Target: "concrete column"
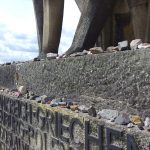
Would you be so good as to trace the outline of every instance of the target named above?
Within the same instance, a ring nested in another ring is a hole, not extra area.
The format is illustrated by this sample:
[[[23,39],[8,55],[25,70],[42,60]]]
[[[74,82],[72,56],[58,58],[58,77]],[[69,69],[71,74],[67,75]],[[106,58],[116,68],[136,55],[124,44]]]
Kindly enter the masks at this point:
[[[146,32],[145,37],[146,35],[145,39],[145,43],[146,42],[150,43],[150,0],[148,0],[148,11],[147,15],[148,13],[147,17],[147,21]]]
[[[70,54],[75,52],[82,51],[85,49],[88,49],[94,46],[102,28],[103,28],[107,18],[110,15],[112,8],[113,1],[111,0],[85,0],[85,3],[83,11],[76,31],[72,45],[68,51],[67,50],[66,55],[70,55]]]
[[[43,42],[42,49],[45,54],[48,53],[58,53],[58,49],[61,35],[62,25],[63,16],[64,4],[64,0],[43,0],[44,19],[43,24]]]
[[[146,27],[147,19],[147,0],[128,0],[129,5],[131,9],[132,21],[133,25],[134,33],[135,38],[139,38],[143,40],[144,42],[145,40]]]
[[[80,11],[81,12],[82,12],[84,8],[84,4],[86,0],[75,0],[76,3]]]
[[[42,51],[42,47],[43,35],[43,1],[41,0],[33,0],[33,4],[34,8],[36,21],[37,29],[38,42],[39,48],[39,53],[43,52]]]

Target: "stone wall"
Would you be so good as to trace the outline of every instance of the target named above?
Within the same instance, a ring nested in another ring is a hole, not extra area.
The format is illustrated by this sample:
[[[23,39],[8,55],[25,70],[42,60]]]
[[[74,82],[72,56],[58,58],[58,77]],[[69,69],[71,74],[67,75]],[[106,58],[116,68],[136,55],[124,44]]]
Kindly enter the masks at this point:
[[[45,105],[35,103],[35,102],[23,99],[19,99],[11,97],[7,95],[0,94],[0,150],[107,150],[149,150],[150,148],[149,141],[150,143],[150,134],[142,131],[138,131],[135,129],[128,129],[124,126],[118,126],[111,123],[106,123],[106,121],[95,118],[93,118],[81,113],[75,113],[68,110],[49,107]]]
[[[99,110],[102,107],[113,108],[121,110],[125,110],[132,113],[141,113],[145,116],[146,115],[150,116],[150,99],[149,101],[150,93],[150,49],[146,50],[128,51],[123,52],[111,53],[105,53],[97,55],[90,55],[79,57],[74,57],[63,59],[54,60],[37,62],[28,62],[21,65],[17,65],[16,69],[18,78],[16,82],[20,85],[26,85],[30,90],[39,95],[43,95],[45,94],[49,96],[59,97],[63,97],[78,98],[84,103],[91,104],[96,102],[96,106]]]
[[[90,55],[79,57],[73,57],[55,60],[49,60],[37,62],[29,62],[12,65],[0,66],[0,87],[12,89],[22,85],[27,86],[28,89],[38,95],[43,95],[52,96],[56,98],[63,98],[61,97],[71,98],[75,100],[80,100],[80,103],[88,105],[94,104],[97,110],[105,109],[115,109],[133,114],[139,114],[143,117],[148,116],[150,117],[150,102],[149,98],[150,94],[150,90],[149,86],[150,82],[150,49],[146,50],[129,51],[113,53],[104,53],[97,55]],[[33,101],[20,98],[15,98],[0,92],[0,150],[78,150],[112,150],[150,150],[150,136],[149,132],[137,130],[137,128],[129,129],[125,126],[120,126],[103,119],[94,118],[82,113],[76,113],[64,108],[53,108],[45,104],[38,104]]]
[[[37,62],[28,62],[15,65],[7,66],[0,66],[0,86],[10,88],[16,87],[16,83],[19,85],[26,85],[28,89],[38,95],[43,95],[52,96],[57,98],[64,97],[71,98],[80,99],[81,103],[89,105],[94,104],[97,109],[102,109],[106,108],[122,110],[127,111],[133,114],[139,114],[143,116],[150,116],[150,99],[149,101],[150,93],[150,87],[149,89],[150,81],[150,51],[148,48],[147,50],[127,51],[123,52],[111,53],[104,53],[97,55],[91,55],[79,57],[72,57],[63,59],[53,60],[49,60]]]

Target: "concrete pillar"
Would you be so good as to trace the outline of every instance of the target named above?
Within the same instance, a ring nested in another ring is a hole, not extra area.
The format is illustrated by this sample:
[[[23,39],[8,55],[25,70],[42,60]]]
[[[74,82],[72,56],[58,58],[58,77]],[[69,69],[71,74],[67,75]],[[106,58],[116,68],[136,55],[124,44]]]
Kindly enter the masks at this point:
[[[83,11],[81,15],[79,23],[74,37],[72,45],[68,51],[67,50],[66,55],[70,55],[70,54],[75,52],[82,51],[85,49],[88,49],[94,46],[102,28],[103,28],[108,16],[110,15],[113,3],[113,1],[111,0],[86,0]]]
[[[147,12],[148,14],[147,9],[148,11],[147,6],[147,0],[128,0],[129,5],[131,10],[132,20],[133,25],[134,33],[135,38],[139,38],[143,40],[144,42],[145,40],[146,27],[147,19]]]
[[[63,15],[64,5],[64,0],[43,0],[44,19],[43,22],[43,36],[42,49],[45,54],[48,53],[58,53],[58,49],[60,41],[62,26]]]
[[[134,39],[133,27],[132,26],[130,12],[129,7],[127,1],[128,0],[115,0],[115,4],[114,5],[113,10],[103,29],[98,42],[97,46],[102,46],[104,50],[105,49],[109,46],[116,46],[118,43],[119,42],[123,40],[127,40],[132,41],[130,40]],[[120,28],[120,32],[119,31]],[[119,26],[120,24],[120,27]]]
[[[83,11],[84,7],[85,4],[84,4],[86,0],[75,0],[76,3],[81,13]]]
[[[148,0],[148,11],[147,15],[148,13],[147,20],[146,32],[145,37],[146,35],[145,39],[145,43],[146,42],[150,43],[150,0]]]

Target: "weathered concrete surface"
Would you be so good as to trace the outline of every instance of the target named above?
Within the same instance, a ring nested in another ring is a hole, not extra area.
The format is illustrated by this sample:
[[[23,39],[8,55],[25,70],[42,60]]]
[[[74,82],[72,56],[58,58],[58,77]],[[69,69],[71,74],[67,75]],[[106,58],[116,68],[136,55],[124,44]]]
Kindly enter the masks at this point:
[[[87,50],[93,47],[94,46],[99,35],[104,26],[107,19],[110,15],[112,10],[112,8],[114,1],[108,0],[94,0],[91,2],[90,0],[86,0],[84,3],[84,8],[81,14],[81,15],[78,26],[76,30],[75,34],[71,47],[67,50],[65,54],[68,55],[69,55],[76,52],[81,52],[85,49]],[[77,1],[75,2],[79,2],[81,1]]]
[[[86,103],[87,105],[94,104],[97,109],[102,109],[106,108],[122,110],[127,111],[133,114],[142,114],[144,118],[144,116],[150,116],[150,75],[150,49],[146,50],[130,51],[106,54],[94,55],[90,55],[81,57],[62,59],[48,61],[34,62],[29,62],[17,65],[17,70],[15,76],[15,66],[0,66],[0,85],[3,86],[12,88],[17,82],[19,86],[20,85],[27,85],[28,88],[36,94],[41,95],[45,94],[49,96],[60,97],[76,98],[81,100],[81,103]],[[16,81],[14,81],[14,76],[16,77]]]
[[[10,65],[12,66],[0,66],[0,87],[9,88],[10,88],[10,89],[15,87],[15,80],[16,66],[14,65]]]
[[[150,7],[147,6],[149,2],[148,0],[122,0],[124,1],[117,0],[111,1],[113,0],[93,0],[91,3],[91,0],[75,0],[81,12],[81,16],[79,22],[72,44],[68,51],[67,50],[66,55],[69,55],[75,52],[83,51],[84,49],[88,49],[92,47],[97,43],[105,48],[111,45],[115,45],[119,42],[125,40],[130,40],[134,38],[140,38],[145,42],[149,42],[149,22],[150,18],[148,14]],[[63,14],[64,4],[64,0],[57,0],[53,1],[45,0],[36,0],[38,1],[33,0],[37,25],[40,57],[44,53],[46,54],[51,52],[54,53],[58,53],[58,46],[59,46],[62,27]],[[98,39],[98,35],[100,39],[100,41]],[[99,42],[95,42],[98,40]]]
[[[33,4],[34,8],[36,21],[37,31],[38,43],[39,49],[39,53],[43,52],[42,51],[42,47],[43,35],[43,1],[39,0],[33,0]]]
[[[38,94],[53,95],[57,97],[63,97],[65,96],[70,97],[74,96],[81,99],[85,104],[87,102],[96,104],[97,108],[106,107],[116,107],[121,110],[126,109],[133,108],[130,111],[135,113],[144,111],[145,114],[150,115],[150,99],[149,101],[150,93],[150,49],[147,50],[129,51],[110,54],[90,55],[82,57],[71,58],[39,62],[32,62],[26,63],[22,65],[17,66],[17,73],[19,77],[17,83],[20,85],[27,85],[28,88]],[[104,99],[110,99],[104,103]]]
[[[58,53],[58,49],[61,35],[62,27],[63,14],[64,4],[64,0],[53,0],[55,1],[44,0],[43,3],[43,35],[42,48],[43,52],[47,54],[48,53]]]
[[[149,27],[148,25],[147,27],[147,23],[148,19],[147,21],[148,15],[148,8],[146,3],[150,3],[149,2],[148,0],[128,0],[129,2],[129,3],[131,10],[132,18],[133,18],[132,20],[134,31],[135,38],[139,38],[143,40],[144,42],[145,40],[146,31],[150,32]],[[150,39],[148,39],[148,43],[149,41]]]
[[[149,150],[150,133],[144,131],[140,131],[135,128],[133,129],[129,129],[125,126],[121,126],[110,123],[105,120],[94,118],[82,113],[75,113],[69,110],[58,107],[54,108],[44,105],[35,103],[34,101],[24,99],[20,99],[14,98],[8,95],[4,95],[0,93],[0,142],[0,150],[12,149],[17,150],[80,150],[98,150],[102,149],[105,150],[111,147],[115,147],[115,149],[130,150],[134,148],[134,150]]]
[[[81,12],[82,12],[84,8],[84,3],[87,1],[85,0],[75,0],[76,3],[80,11]]]
[[[35,11],[35,16],[37,25],[38,39],[39,48],[39,52],[42,56],[42,53],[58,53],[58,48],[60,40],[62,27],[63,14],[64,4],[64,0],[56,0],[52,1],[46,0],[39,0],[37,1],[33,0],[33,3]]]

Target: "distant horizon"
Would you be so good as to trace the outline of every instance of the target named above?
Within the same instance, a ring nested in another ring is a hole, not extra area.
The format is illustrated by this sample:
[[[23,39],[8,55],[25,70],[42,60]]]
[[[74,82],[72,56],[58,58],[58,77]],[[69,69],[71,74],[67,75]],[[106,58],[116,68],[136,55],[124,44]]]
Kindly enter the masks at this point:
[[[33,0],[27,0],[23,2],[19,0],[11,0],[0,1],[0,64],[6,63],[7,62],[32,60],[33,58],[38,56],[38,50],[37,35],[35,19],[33,6],[32,1]],[[65,0],[64,18],[63,22],[63,26],[61,40],[59,48],[59,53],[62,53],[66,51],[70,46],[71,45],[75,30],[77,26],[80,14],[79,10],[74,0]]]

